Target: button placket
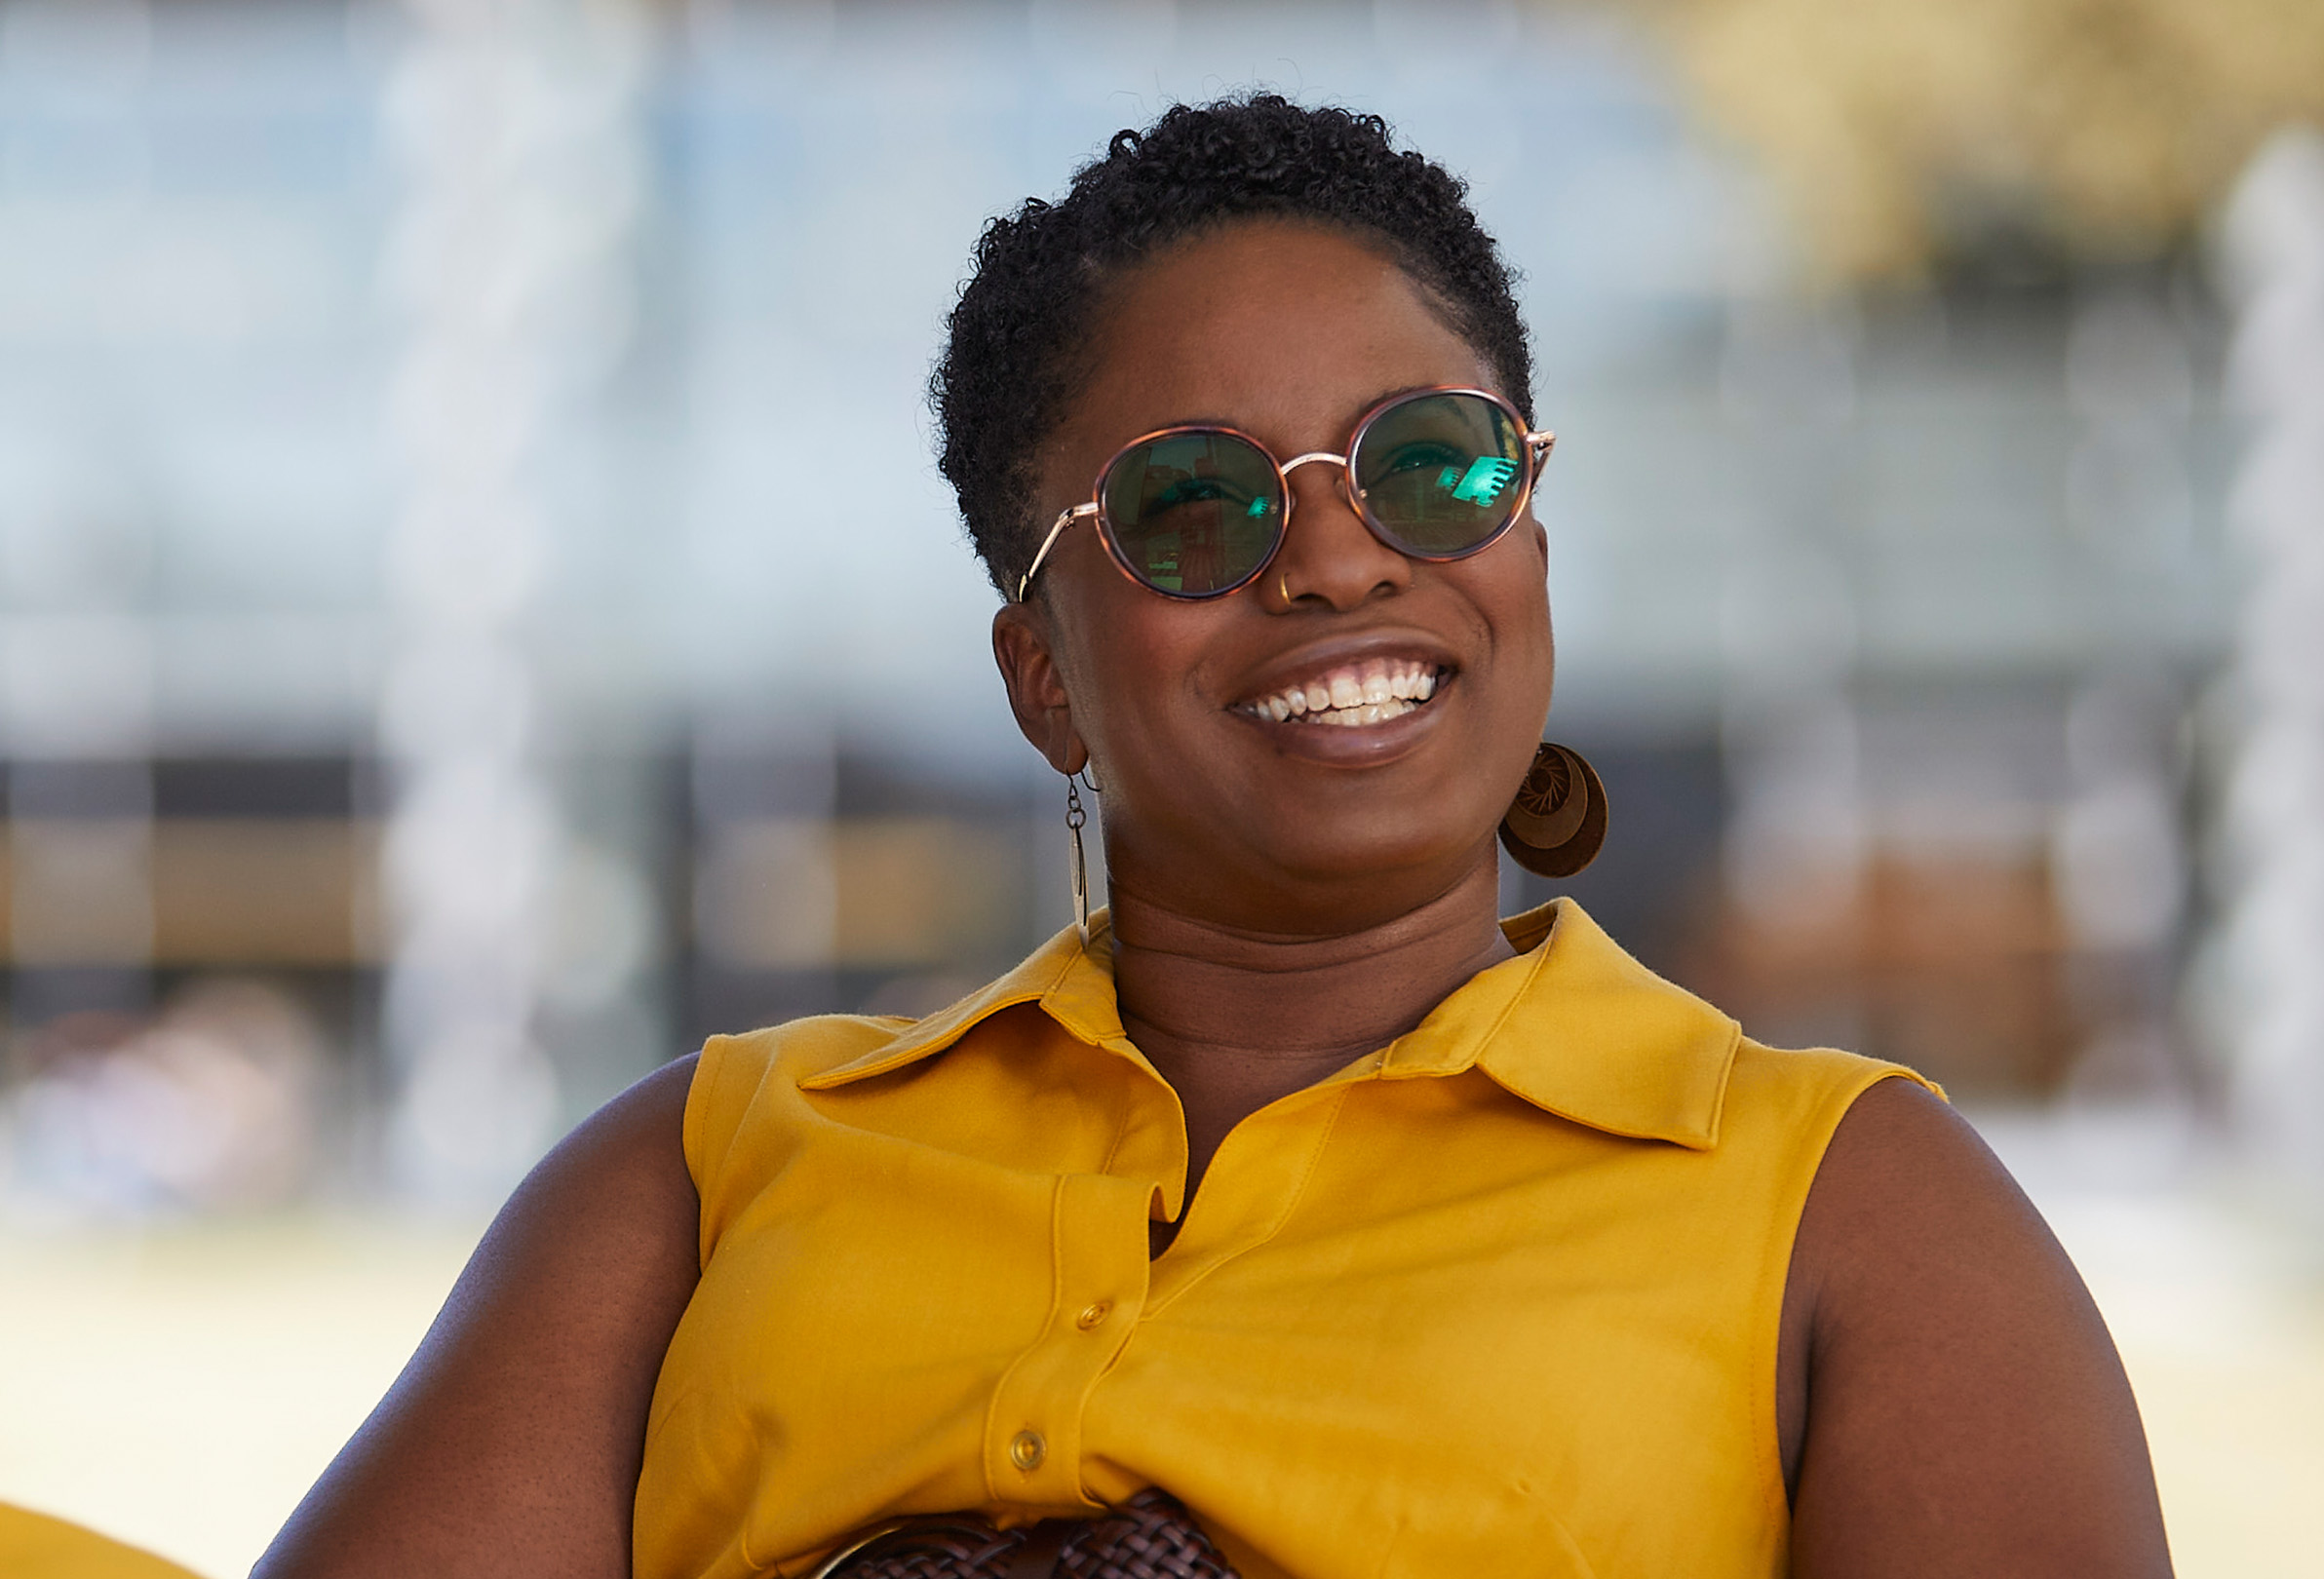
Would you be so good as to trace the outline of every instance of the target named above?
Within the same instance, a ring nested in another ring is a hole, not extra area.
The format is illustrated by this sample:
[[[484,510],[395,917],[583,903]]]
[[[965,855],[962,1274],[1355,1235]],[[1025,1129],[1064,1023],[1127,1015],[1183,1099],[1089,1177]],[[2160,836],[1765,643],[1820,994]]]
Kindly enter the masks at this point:
[[[1147,1264],[1145,1245],[1151,1183],[1099,1175],[1071,1175],[1058,1178],[1053,1211],[1053,1275],[1050,1307],[1040,1334],[1001,1378],[992,1399],[987,1433],[987,1481],[995,1500],[1043,1506],[1095,1506],[1080,1484],[1081,1418],[1089,1393],[1130,1339],[1145,1293]]]
[[[1176,1241],[1154,1264],[1143,1313],[1156,1314],[1220,1264],[1267,1241],[1296,1208],[1352,1088],[1343,1083],[1297,1094],[1241,1122],[1216,1154]]]

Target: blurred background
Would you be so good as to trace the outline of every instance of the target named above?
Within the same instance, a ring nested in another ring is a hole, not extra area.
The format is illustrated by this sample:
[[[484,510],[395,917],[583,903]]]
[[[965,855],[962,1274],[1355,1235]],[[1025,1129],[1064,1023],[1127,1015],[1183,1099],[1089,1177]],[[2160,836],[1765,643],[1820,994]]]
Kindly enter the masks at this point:
[[[2099,1292],[2142,1393],[2183,1573],[2324,1574],[2304,1503],[2324,1481],[2324,9],[2307,0],[1432,0],[1254,5],[1215,1],[0,0],[0,1497],[74,1516],[221,1576],[242,1571],[416,1341],[494,1201],[575,1118],[707,1033],[822,1010],[925,1013],[1006,966],[1070,917],[1059,785],[1017,737],[985,653],[992,603],[932,462],[922,384],[978,227],[1175,102],[1257,85],[1374,111],[1458,173],[1523,276],[1542,419],[1562,440],[1541,490],[1562,654],[1553,732],[1599,766],[1614,807],[1608,849],[1570,890],[1633,951],[1777,1043],[1834,1043],[1908,1062],[1945,1083],[2034,1191]],[[1553,891],[1511,871],[1512,908]]]

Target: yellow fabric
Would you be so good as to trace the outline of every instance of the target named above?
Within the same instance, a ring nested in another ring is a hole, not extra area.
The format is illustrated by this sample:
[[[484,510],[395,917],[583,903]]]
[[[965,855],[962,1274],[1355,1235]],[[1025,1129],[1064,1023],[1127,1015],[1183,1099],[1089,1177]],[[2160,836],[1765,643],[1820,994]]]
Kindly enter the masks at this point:
[[[1156,1483],[1181,1497],[1250,1579],[1400,1575],[1768,1576],[1784,1571],[1788,1519],[1773,1422],[1776,1332],[1793,1228],[1826,1142],[1850,1100],[1898,1067],[1836,1052],[1775,1052],[1743,1039],[1734,1021],[1638,966],[1568,901],[1505,924],[1522,956],[1478,974],[1407,1036],[1246,1119],[1220,1148],[1174,1246],[1149,1264],[1146,1219],[1180,1213],[1187,1159],[1178,1099],[1122,1033],[1102,922],[1088,947],[1070,929],[991,986],[926,1021],[823,1018],[707,1044],[686,1107],[685,1150],[701,1194],[702,1283],[670,1346],[653,1405],[634,1527],[640,1579],[803,1573],[845,1533],[894,1514],[981,1508],[1005,1521],[1085,1513]]]
[[[151,1554],[121,1544],[76,1524],[7,1504],[0,1504],[0,1574],[9,1579],[196,1579],[190,1571]]]

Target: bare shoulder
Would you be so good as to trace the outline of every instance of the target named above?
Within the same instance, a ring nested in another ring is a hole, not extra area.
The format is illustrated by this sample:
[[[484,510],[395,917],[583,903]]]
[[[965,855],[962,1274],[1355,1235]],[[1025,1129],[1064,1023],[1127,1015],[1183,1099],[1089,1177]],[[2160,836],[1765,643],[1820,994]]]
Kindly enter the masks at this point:
[[[2141,1422],[2116,1352],[2086,1288],[2038,1213],[1964,1119],[1924,1089],[1898,1078],[1877,1083],[1857,1099],[1834,1136],[1802,1213],[1787,1303],[1805,1315],[1805,1411],[1795,1500],[1794,1573],[1804,1576],[2167,1575],[2169,1560]]]
[[[632,1508],[649,1405],[667,1342],[698,1281],[698,1202],[682,1149],[682,1125],[695,1060],[691,1056],[651,1073],[582,1123],[540,1163],[502,1209],[402,1377],[304,1500],[254,1572],[254,1579],[386,1575],[627,1576]]]

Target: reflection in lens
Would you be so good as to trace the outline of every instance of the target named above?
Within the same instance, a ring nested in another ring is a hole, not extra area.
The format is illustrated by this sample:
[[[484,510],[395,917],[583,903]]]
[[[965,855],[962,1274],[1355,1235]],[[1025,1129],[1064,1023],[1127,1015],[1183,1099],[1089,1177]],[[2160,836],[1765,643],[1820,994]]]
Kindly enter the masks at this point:
[[[1263,563],[1275,545],[1284,508],[1278,476],[1265,454],[1245,441],[1218,432],[1167,436],[1126,451],[1108,471],[1104,485],[1104,523],[1116,548],[1133,572],[1160,592],[1203,597],[1240,584]]]
[[[1486,543],[1512,519],[1520,494],[1525,436],[1516,422],[1493,402],[1469,394],[1434,394],[1415,397],[1384,410],[1366,430],[1356,455],[1357,485],[1370,516],[1399,547],[1417,555],[1449,557],[1470,552]]]

